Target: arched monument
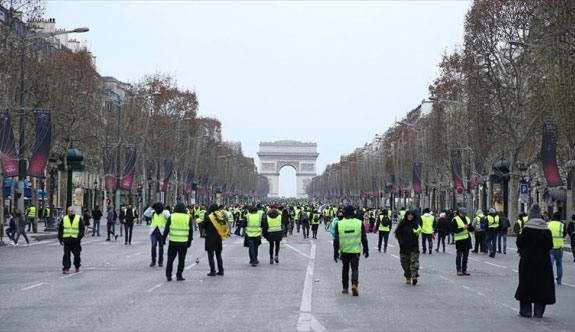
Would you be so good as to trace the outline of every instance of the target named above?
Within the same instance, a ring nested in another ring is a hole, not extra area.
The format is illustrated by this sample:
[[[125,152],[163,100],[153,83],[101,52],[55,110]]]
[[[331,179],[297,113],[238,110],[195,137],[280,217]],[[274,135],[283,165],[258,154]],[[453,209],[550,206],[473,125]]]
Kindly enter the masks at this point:
[[[268,197],[279,197],[279,179],[280,171],[283,167],[288,166],[294,168],[296,172],[296,198],[307,198],[306,186],[316,174],[316,163],[318,155],[316,143],[307,143],[289,140],[283,140],[274,142],[261,142],[259,145],[260,149],[258,153],[260,164],[259,173],[267,177],[269,181],[270,188]]]

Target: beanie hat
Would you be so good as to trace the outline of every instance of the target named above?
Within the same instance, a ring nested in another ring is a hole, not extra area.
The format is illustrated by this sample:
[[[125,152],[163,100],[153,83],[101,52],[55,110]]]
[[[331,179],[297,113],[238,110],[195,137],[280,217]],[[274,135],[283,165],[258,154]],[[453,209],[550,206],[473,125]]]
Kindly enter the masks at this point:
[[[556,220],[560,221],[562,219],[562,215],[561,212],[557,211],[553,213],[553,215],[552,220]]]
[[[490,208],[489,211],[490,214],[492,214],[496,213],[496,210],[494,208]]]
[[[344,216],[353,216],[355,214],[355,210],[353,206],[349,205],[345,207],[343,213],[344,211]]]
[[[533,219],[541,219],[541,210],[539,205],[537,204],[533,204],[528,213],[528,220]]]

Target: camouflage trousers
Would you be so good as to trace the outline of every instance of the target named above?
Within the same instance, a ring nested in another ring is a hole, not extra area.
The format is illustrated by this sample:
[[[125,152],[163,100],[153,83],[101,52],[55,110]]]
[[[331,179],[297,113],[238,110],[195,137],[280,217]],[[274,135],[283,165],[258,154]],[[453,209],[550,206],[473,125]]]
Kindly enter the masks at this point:
[[[404,276],[409,279],[411,278],[415,278],[419,277],[418,271],[419,271],[419,252],[412,252],[408,254],[400,254],[401,265],[404,271]]]

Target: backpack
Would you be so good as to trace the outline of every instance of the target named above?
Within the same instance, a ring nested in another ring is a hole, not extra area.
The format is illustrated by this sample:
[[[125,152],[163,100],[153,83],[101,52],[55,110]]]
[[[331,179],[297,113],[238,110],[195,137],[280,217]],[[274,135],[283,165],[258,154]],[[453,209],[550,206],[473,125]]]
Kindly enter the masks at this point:
[[[485,216],[480,219],[480,229],[485,230],[487,229],[488,223],[487,219]]]
[[[117,220],[117,216],[118,218],[117,213],[114,209],[113,213],[113,217],[114,221]]]
[[[318,221],[319,219],[319,214],[314,214],[313,219],[314,221]]]
[[[383,217],[381,222],[382,226],[387,227],[389,227],[391,224],[391,220],[386,216]]]

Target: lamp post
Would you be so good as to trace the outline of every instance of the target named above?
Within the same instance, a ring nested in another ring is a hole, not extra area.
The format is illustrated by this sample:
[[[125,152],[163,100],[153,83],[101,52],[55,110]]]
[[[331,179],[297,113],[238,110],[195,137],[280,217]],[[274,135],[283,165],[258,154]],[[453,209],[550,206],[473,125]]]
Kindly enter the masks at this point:
[[[52,154],[48,160],[49,173],[50,175],[49,190],[48,205],[50,210],[50,214],[48,217],[48,224],[43,231],[47,232],[51,232],[56,231],[54,223],[54,210],[53,199],[55,187],[55,175],[57,170],[58,164],[58,157]]]
[[[90,31],[86,27],[82,27],[71,30],[58,31],[47,33],[39,33],[31,32],[27,34],[23,34],[21,38],[22,43],[20,51],[20,73],[19,82],[20,80],[19,103],[20,110],[19,117],[19,145],[18,149],[19,165],[17,192],[21,194],[20,198],[15,194],[15,204],[20,211],[24,211],[24,182],[26,177],[27,163],[26,159],[24,158],[25,152],[24,118],[23,117],[25,110],[25,66],[25,49],[28,45],[26,42],[64,34],[75,33],[82,33]]]
[[[93,183],[94,192],[93,201],[93,210],[97,204],[98,200],[98,191],[97,193],[98,186],[98,182],[96,178]]]
[[[66,204],[66,208],[72,205],[72,189],[73,184],[72,181],[72,177],[73,171],[83,171],[84,169],[83,161],[84,157],[83,153],[78,149],[71,147],[67,150],[66,157],[66,165],[61,164],[59,170],[67,172],[67,187]],[[80,214],[81,212],[76,211]]]

